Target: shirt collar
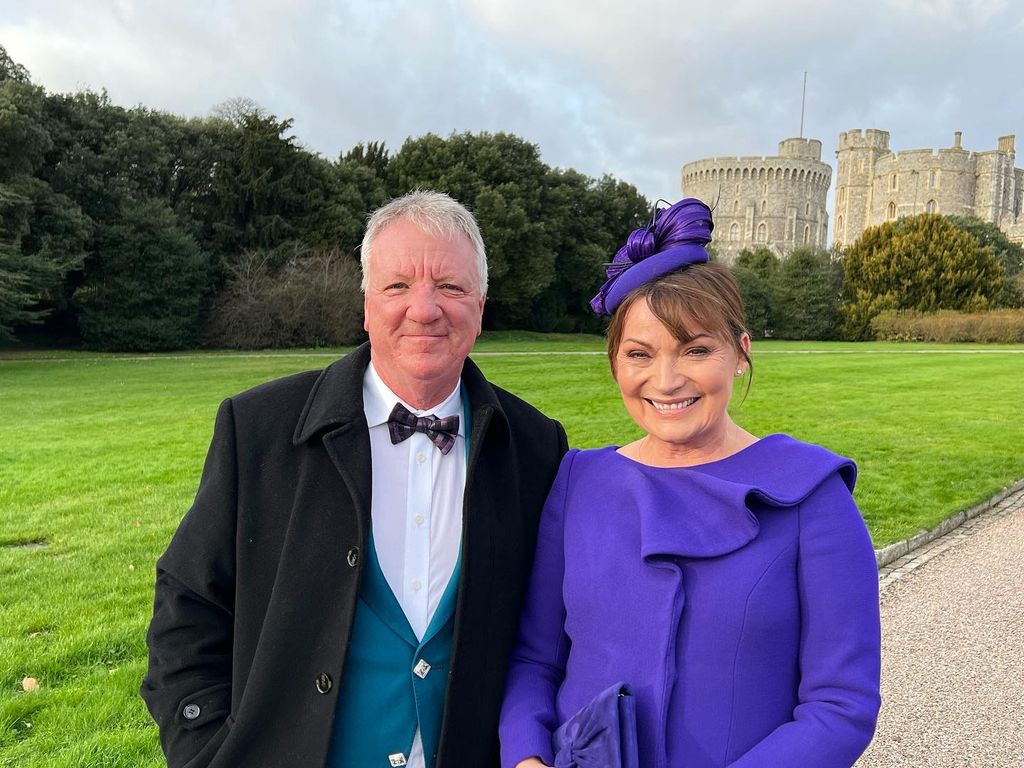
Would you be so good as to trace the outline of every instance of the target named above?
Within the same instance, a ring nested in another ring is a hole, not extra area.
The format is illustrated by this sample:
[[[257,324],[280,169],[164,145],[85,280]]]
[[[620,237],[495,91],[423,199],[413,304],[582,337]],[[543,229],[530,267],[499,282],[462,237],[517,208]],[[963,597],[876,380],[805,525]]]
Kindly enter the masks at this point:
[[[425,409],[416,409],[396,395],[383,381],[370,361],[366,369],[363,380],[363,402],[367,425],[371,428],[385,424],[396,402],[400,402],[405,407],[418,416],[432,414],[442,418],[453,415],[462,416],[462,400],[460,394],[461,381],[457,383],[452,392],[438,405]],[[458,435],[465,437],[465,419],[459,418]]]

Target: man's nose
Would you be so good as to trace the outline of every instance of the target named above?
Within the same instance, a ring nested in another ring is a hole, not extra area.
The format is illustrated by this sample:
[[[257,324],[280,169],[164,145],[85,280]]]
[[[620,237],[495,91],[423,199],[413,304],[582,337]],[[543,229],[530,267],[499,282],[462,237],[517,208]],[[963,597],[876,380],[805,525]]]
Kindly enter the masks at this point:
[[[413,292],[407,312],[408,317],[418,323],[426,324],[436,320],[442,315],[436,291],[431,287]]]

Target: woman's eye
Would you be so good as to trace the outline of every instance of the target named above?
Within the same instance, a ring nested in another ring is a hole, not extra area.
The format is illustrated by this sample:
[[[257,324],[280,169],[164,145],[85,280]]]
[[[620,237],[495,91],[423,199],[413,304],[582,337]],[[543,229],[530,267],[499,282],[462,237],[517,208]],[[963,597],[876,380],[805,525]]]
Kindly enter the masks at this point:
[[[703,347],[695,347],[688,349],[686,354],[693,356],[706,356],[710,352],[707,348]]]

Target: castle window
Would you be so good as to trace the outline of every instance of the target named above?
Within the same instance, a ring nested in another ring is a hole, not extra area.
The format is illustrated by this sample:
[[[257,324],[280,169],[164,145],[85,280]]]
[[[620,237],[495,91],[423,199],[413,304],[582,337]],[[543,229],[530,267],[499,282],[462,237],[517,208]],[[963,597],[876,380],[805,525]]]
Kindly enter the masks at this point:
[[[938,188],[939,184],[939,171],[935,170],[929,171],[929,188]]]
[[[757,230],[757,241],[761,243],[767,242],[767,229],[765,224],[761,223]]]
[[[805,203],[805,216],[809,216],[810,211],[810,207],[809,203]]]
[[[739,241],[739,224],[734,222],[730,227],[729,236],[729,241]]]
[[[805,225],[803,233],[803,244],[809,244],[810,240],[810,229],[808,225]]]
[[[845,204],[846,198],[846,187],[840,187],[838,193],[838,199],[837,201],[839,205]]]
[[[766,200],[762,200],[761,203],[760,208],[760,212],[763,216],[764,215],[766,211]]]
[[[897,211],[895,202],[890,202],[888,206],[887,213],[887,218],[890,220],[894,220],[896,217],[896,211]]]
[[[734,200],[733,203],[732,210],[733,214],[738,214],[738,200]]]
[[[894,190],[894,191],[898,189],[898,173],[892,173],[890,177],[890,190]]]
[[[931,198],[926,204],[925,209],[927,213],[937,213],[937,204],[935,200]]]
[[[837,219],[837,224],[836,231],[837,237],[844,233],[844,220],[841,214]]]
[[[768,170],[768,181],[770,182],[774,181],[775,176],[775,172],[773,168]]]

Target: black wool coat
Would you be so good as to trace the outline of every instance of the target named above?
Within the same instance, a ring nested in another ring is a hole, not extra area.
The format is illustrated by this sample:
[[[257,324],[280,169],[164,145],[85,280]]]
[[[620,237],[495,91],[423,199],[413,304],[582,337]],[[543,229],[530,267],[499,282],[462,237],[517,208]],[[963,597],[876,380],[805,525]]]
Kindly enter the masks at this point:
[[[370,531],[371,477],[369,438],[362,403],[362,381],[370,349],[364,345],[321,372],[308,372],[274,381],[226,400],[221,406],[196,498],[157,565],[154,613],[148,635],[149,667],[140,691],[158,725],[169,768],[321,768],[325,763]],[[507,661],[532,558],[541,507],[568,442],[561,426],[518,398],[488,383],[469,359],[461,373],[473,413],[463,515],[462,565],[456,603],[454,638],[437,768],[481,768],[498,765],[497,725]]]

